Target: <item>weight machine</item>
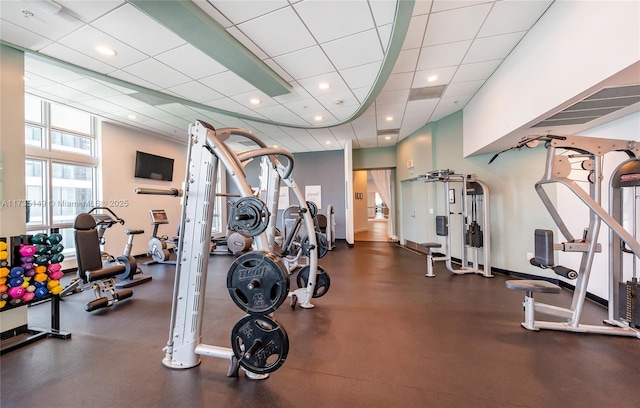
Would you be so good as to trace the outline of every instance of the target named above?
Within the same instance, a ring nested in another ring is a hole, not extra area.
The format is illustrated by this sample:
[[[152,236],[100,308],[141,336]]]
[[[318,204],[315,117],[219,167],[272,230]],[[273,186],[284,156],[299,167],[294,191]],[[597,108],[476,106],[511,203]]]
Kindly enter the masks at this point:
[[[283,227],[285,234],[281,248],[281,255],[288,271],[292,272],[298,265],[298,260],[304,255],[308,263],[298,270],[296,281],[298,288],[289,294],[291,301],[290,306],[294,309],[297,303],[303,308],[309,309],[315,307],[311,302],[311,298],[318,298],[327,293],[330,285],[330,279],[328,274],[318,263],[318,259],[326,255],[328,248],[326,237],[317,231],[315,219],[318,211],[317,206],[312,202],[306,201],[301,190],[293,178],[282,171],[282,167],[277,160],[263,158],[261,162],[260,190],[265,197],[269,210],[273,214],[277,214],[281,182],[292,190],[298,202],[298,206],[290,207],[283,212]],[[267,229],[267,237],[269,248],[273,251],[275,246],[276,236],[276,220],[272,218]],[[285,227],[285,222],[284,218],[287,213],[291,214],[292,225],[288,231]]]
[[[561,293],[561,287],[546,281],[536,280],[506,280],[506,288],[526,291],[524,303],[525,317],[522,326],[529,330],[545,329],[584,333],[595,333],[640,338],[640,308],[638,301],[637,260],[640,256],[640,244],[637,239],[637,211],[638,187],[640,183],[640,144],[636,141],[596,138],[592,137],[543,135],[526,138],[509,150],[518,150],[524,147],[535,147],[543,141],[547,152],[544,175],[535,185],[536,191],[566,241],[558,244],[553,242],[553,232],[549,230],[535,230],[535,257],[530,261],[533,266],[552,269],[558,274],[569,279],[577,279],[570,308],[565,308],[534,301],[533,293]],[[609,290],[607,326],[581,324],[580,321],[595,253],[602,251],[597,239],[602,221],[609,227]],[[571,233],[543,187],[554,182],[563,185],[585,204],[589,211],[589,225],[578,239]],[[611,177],[609,213],[602,208],[601,199],[604,159],[605,155],[612,152],[625,152],[629,158],[618,166]],[[553,254],[555,250],[582,253],[580,267],[576,270],[555,264]],[[565,319],[560,322],[535,320],[535,312],[543,313]],[[630,281],[624,282],[624,266],[632,265],[633,273]],[[633,233],[628,232],[623,226],[625,217]],[[578,180],[579,172],[587,172],[586,180]],[[577,183],[588,182],[588,192]],[[495,155],[489,163],[493,161],[503,151]]]
[[[434,277],[433,266],[434,261],[444,261],[448,270],[455,274],[467,274],[472,273],[479,274],[485,277],[492,277],[490,259],[490,229],[489,190],[486,184],[481,181],[473,174],[457,174],[452,169],[431,171],[425,175],[425,182],[441,182],[443,187],[444,209],[445,216],[436,216],[436,235],[445,237],[445,256],[438,256],[431,252],[433,249],[442,247],[440,243],[432,242],[421,244],[427,251],[427,270],[426,277]],[[460,227],[459,231],[461,256],[461,268],[454,267],[451,254],[452,242],[452,234],[449,227],[451,223],[451,217],[456,215],[460,218]],[[455,202],[455,185],[460,189],[460,213],[452,212],[452,206]],[[479,262],[480,251],[482,252],[483,260],[482,268]]]
[[[289,278],[287,270],[278,256],[270,252],[265,230],[270,215],[260,200],[254,197],[251,186],[247,184],[242,162],[252,157],[267,156],[275,161],[284,178],[288,178],[293,170],[293,158],[290,152],[276,148],[269,148],[253,134],[241,129],[216,129],[200,120],[189,126],[188,155],[180,224],[181,238],[179,242],[169,335],[162,363],[169,368],[184,369],[198,366],[201,355],[226,359],[230,361],[228,376],[237,376],[241,365],[250,378],[261,379],[282,366],[288,353],[289,341],[283,326],[270,316],[284,301],[289,293]],[[230,216],[230,227],[240,232],[244,231],[253,236],[255,250],[242,255],[234,261],[227,276],[227,287],[234,302],[248,314],[234,326],[231,336],[231,348],[210,345],[202,343],[201,328],[204,317],[204,302],[215,198],[218,163],[222,163],[242,196],[233,206]],[[233,135],[244,137],[255,143],[259,148],[235,155],[224,142]],[[288,164],[284,167],[277,158],[285,158]]]
[[[335,247],[335,241],[336,239],[335,234],[335,230],[336,226],[335,219],[334,208],[332,204],[327,205],[327,216],[326,237],[328,245],[328,250],[333,250]]]

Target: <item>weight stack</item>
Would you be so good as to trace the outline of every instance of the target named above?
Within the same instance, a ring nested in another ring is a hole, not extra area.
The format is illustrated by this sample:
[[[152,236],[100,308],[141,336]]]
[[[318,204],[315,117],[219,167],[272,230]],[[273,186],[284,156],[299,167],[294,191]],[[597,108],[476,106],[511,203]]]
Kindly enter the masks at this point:
[[[629,322],[629,325],[634,328],[640,328],[640,303],[638,300],[638,294],[640,294],[640,282],[627,281],[629,282],[619,282],[619,318]]]

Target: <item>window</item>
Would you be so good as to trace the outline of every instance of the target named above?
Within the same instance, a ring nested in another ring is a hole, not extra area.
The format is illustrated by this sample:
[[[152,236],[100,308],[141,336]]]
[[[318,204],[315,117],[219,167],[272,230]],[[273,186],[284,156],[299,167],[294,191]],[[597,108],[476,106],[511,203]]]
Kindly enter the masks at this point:
[[[63,237],[64,252],[67,256],[75,254],[75,244],[73,238],[73,222],[77,214],[90,210],[96,201],[97,193],[96,119],[89,114],[66,107],[43,101],[27,94],[25,100],[25,148],[26,152],[25,169],[26,198],[29,204],[27,208],[27,233],[49,232],[57,228]]]

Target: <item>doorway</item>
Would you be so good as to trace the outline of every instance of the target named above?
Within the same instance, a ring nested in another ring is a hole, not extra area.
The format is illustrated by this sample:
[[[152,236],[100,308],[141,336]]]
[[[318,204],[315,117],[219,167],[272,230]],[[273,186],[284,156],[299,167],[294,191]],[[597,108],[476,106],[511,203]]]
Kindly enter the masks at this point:
[[[395,196],[394,173],[393,169],[373,169],[371,170],[360,170],[354,171],[354,241],[393,242],[397,242],[394,225],[393,211]]]

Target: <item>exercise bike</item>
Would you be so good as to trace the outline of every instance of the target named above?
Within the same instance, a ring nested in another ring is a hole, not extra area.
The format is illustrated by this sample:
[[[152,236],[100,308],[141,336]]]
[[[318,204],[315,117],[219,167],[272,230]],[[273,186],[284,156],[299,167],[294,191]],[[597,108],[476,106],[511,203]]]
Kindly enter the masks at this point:
[[[149,210],[151,221],[153,228],[152,234],[149,241],[147,254],[153,259],[144,264],[147,265],[157,263],[176,264],[176,259],[175,252],[177,249],[179,237],[170,238],[166,235],[160,236],[158,234],[159,225],[165,224],[169,223],[165,210]]]
[[[133,229],[126,229],[125,234],[129,236],[122,255],[115,257],[101,250],[101,255],[104,266],[112,266],[121,265],[125,267],[122,272],[115,276],[118,282],[114,285],[118,288],[126,288],[150,281],[152,276],[142,276],[142,270],[138,267],[136,259],[131,254],[132,246],[135,235],[143,234],[145,230]],[[125,220],[119,217],[109,207],[95,207],[87,212],[94,218],[96,225],[96,229],[101,249],[106,243],[104,236],[106,230],[116,224],[124,225]],[[63,297],[75,293],[83,291],[82,284],[82,279],[74,278],[69,285],[64,288],[60,295]]]

